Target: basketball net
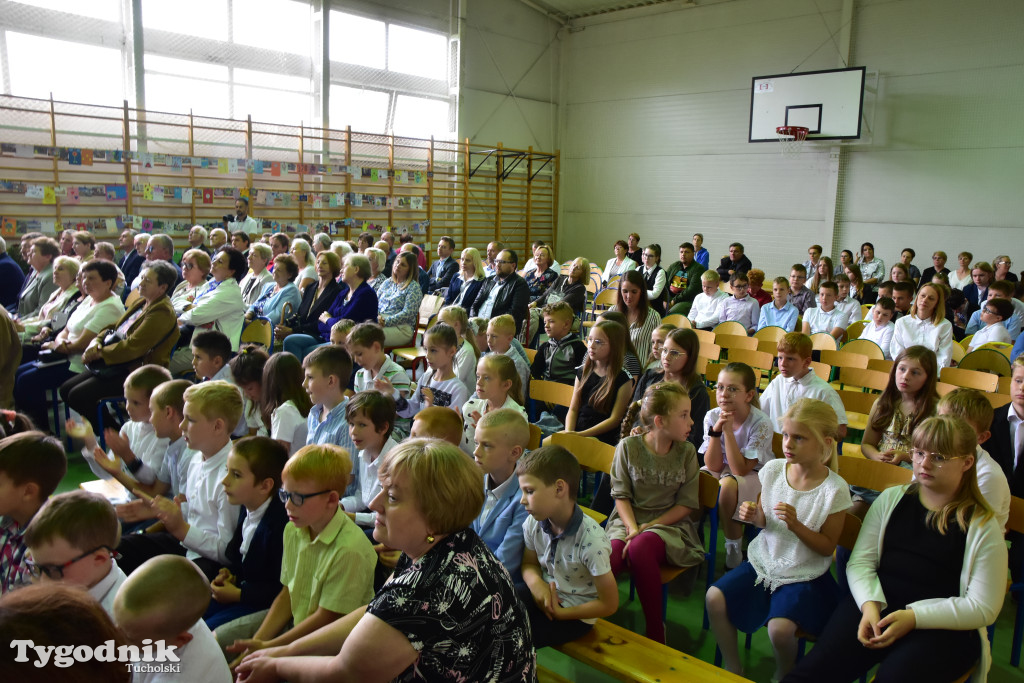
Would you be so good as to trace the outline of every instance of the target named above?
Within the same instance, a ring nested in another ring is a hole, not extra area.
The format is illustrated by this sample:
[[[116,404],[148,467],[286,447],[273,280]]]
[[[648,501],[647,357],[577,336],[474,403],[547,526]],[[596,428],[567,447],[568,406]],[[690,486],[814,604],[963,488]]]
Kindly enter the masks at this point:
[[[792,156],[801,152],[803,145],[809,132],[809,128],[800,126],[778,126],[776,131],[780,146],[783,156]]]

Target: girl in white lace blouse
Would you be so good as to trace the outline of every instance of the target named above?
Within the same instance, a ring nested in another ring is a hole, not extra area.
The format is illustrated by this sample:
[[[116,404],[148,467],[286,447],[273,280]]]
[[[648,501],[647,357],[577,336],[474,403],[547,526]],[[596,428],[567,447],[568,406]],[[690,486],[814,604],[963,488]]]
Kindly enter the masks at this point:
[[[765,529],[748,546],[748,560],[709,588],[706,599],[711,626],[723,655],[723,667],[736,674],[742,673],[737,643],[737,628],[750,634],[766,623],[776,659],[775,681],[783,678],[794,665],[798,646],[797,630],[818,635],[840,599],[838,586],[829,571],[833,553],[843,527],[845,513],[852,505],[847,483],[835,472],[838,418],[829,404],[813,399],[799,399],[783,417],[783,458],[767,462],[759,472],[762,488],[759,500],[742,502],[740,519]]]

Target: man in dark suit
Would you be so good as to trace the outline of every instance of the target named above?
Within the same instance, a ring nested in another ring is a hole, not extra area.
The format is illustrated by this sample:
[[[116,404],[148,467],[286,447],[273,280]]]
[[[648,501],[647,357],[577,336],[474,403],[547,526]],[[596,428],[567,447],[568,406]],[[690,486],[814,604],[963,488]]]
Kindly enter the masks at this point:
[[[451,255],[455,248],[454,240],[448,236],[443,236],[438,240],[437,253],[438,259],[430,267],[428,271],[429,279],[426,293],[433,294],[439,289],[448,287],[452,279],[459,271],[458,263]]]
[[[149,234],[133,234],[133,250],[126,255],[119,266],[125,278],[125,287],[124,296],[126,297],[132,285],[139,273],[142,265],[146,260],[145,254],[148,244]]]
[[[118,248],[120,254],[116,260],[118,266],[124,273],[124,268],[126,264],[135,252],[135,244],[134,239],[137,234],[135,230],[129,228],[122,231],[119,237]]]
[[[723,282],[728,282],[733,274],[737,272],[748,272],[752,267],[751,261],[744,254],[744,248],[741,243],[735,242],[729,245],[729,256],[722,258],[721,262],[717,270]]]
[[[1002,468],[1008,479],[1011,495],[1024,498],[1024,436],[1024,385],[1017,381],[1012,381],[1010,390],[1012,402],[994,410],[990,438],[982,445]],[[1024,538],[1021,534],[1012,531],[1007,534],[1011,542],[1009,553],[1012,580],[1016,582],[1021,580],[1020,572],[1024,555]],[[1015,378],[1024,377],[1024,372],[1016,363],[1013,367]]]
[[[17,308],[20,293],[26,277],[20,266],[7,252],[6,241],[0,236],[0,305],[9,310]]]
[[[523,323],[527,318],[529,301],[529,288],[525,280],[517,274],[518,256],[513,250],[506,249],[500,252],[495,262],[496,274],[487,278],[482,285],[471,310],[471,317],[482,317],[488,319],[505,314],[511,314],[516,322],[516,334],[521,331]]]
[[[967,301],[968,305],[967,314],[968,316],[975,311],[980,309],[983,302],[987,300],[988,296],[988,288],[992,281],[994,273],[993,268],[986,262],[979,262],[974,265],[971,272],[973,282],[964,286],[962,290]]]

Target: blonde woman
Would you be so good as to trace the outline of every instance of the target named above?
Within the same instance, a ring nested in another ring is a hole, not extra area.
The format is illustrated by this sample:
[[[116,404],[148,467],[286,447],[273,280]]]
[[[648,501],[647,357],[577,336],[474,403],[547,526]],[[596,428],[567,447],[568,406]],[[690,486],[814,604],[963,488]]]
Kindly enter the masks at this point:
[[[304,291],[305,288],[317,280],[317,275],[311,250],[310,244],[302,239],[296,239],[291,242],[290,253],[298,267],[298,274],[294,281],[299,291]]]
[[[483,263],[479,251],[475,248],[470,247],[463,250],[460,256],[460,271],[452,280],[448,288],[445,299],[445,306],[454,305],[460,306],[469,311],[473,304],[485,277]]]

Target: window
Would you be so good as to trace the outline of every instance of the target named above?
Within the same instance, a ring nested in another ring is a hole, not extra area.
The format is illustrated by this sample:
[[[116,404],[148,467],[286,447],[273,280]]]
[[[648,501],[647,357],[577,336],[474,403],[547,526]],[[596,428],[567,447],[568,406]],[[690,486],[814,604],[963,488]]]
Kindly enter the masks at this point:
[[[178,0],[171,2],[164,0],[142,0],[142,19],[144,28],[166,31],[197,37],[228,40],[227,4],[228,0]]]
[[[402,95],[398,95],[396,104],[393,129],[395,134],[410,137],[428,138],[432,135],[439,138],[445,138],[450,137],[449,114],[450,105],[447,101],[422,98]]]
[[[369,19],[332,10],[330,17],[329,34],[329,58],[334,61],[380,69],[386,68],[385,52],[386,46],[384,22]]]
[[[447,80],[447,69],[448,41],[444,35],[395,25],[391,25],[389,29],[388,42],[388,70],[441,80]]]
[[[310,4],[285,0],[236,0],[233,6],[233,38],[235,43],[284,51],[290,53],[310,56],[312,43],[312,16]]]
[[[150,73],[145,76],[146,100],[147,110],[176,113],[188,113],[191,109],[196,115],[222,118],[229,118],[231,113],[230,108],[230,93],[228,84]]]
[[[372,90],[352,88],[331,84],[330,93],[330,128],[341,129],[350,125],[353,131],[379,133],[386,130],[390,97],[388,93]]]
[[[78,0],[33,0],[29,2],[21,0],[17,4],[26,4],[38,9],[54,10],[72,14],[119,22],[121,21],[120,0],[90,0],[86,1]]]
[[[109,48],[35,36],[8,31],[6,36],[12,94],[25,97],[49,98],[51,91],[55,99],[64,101],[119,106],[125,97],[121,78],[111,76],[122,72],[120,49]]]

